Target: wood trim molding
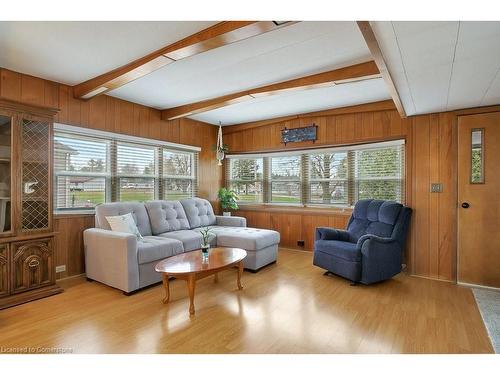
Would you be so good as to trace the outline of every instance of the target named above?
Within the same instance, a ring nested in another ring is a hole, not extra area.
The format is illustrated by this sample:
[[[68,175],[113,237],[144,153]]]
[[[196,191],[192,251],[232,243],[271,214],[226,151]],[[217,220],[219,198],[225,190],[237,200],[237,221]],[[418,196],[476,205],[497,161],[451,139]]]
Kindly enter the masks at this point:
[[[295,115],[282,117],[271,119],[233,125],[223,127],[223,134],[225,135],[245,130],[292,120],[302,118],[322,116],[333,116],[337,115],[359,113],[392,110],[397,110],[392,100],[382,101],[358,105],[343,107]]]
[[[255,98],[280,94],[285,92],[294,91],[300,91],[359,81],[371,79],[380,78],[381,76],[378,68],[374,61],[367,62],[341,68],[325,72],[302,77],[255,88],[220,97],[163,110],[162,115],[162,120],[172,120],[212,110]]]
[[[319,207],[305,207],[262,205],[250,205],[246,204],[239,206],[239,210],[232,213],[236,216],[238,216],[238,211],[251,211],[271,213],[278,213],[295,214],[306,215],[321,216],[342,215],[350,217],[352,214],[352,208],[341,208],[327,207],[323,208]]]
[[[385,62],[383,55],[378,42],[369,21],[357,21],[358,28],[359,28],[372,55],[379,70],[386,84],[392,99],[399,113],[402,118],[406,118],[406,114],[398,93]]]
[[[162,48],[130,63],[74,86],[74,98],[87,99],[100,95],[129,83],[175,61],[229,44],[297,23],[293,21],[277,24],[272,21],[223,21],[172,44]]]
[[[39,106],[19,102],[0,98],[0,106],[4,109],[15,112],[22,112],[26,113],[30,115],[51,118],[59,113],[59,109]]]
[[[487,113],[496,112],[500,112],[500,105],[495,105],[491,106],[477,107],[473,108],[463,109],[453,111],[455,115],[460,116],[476,114]]]

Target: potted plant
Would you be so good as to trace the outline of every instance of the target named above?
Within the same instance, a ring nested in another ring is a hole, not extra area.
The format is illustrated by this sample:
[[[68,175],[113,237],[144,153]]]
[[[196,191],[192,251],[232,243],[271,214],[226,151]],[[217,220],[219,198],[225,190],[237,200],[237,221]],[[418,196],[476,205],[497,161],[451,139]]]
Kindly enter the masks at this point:
[[[223,210],[223,215],[226,216],[231,216],[231,212],[227,210],[237,210],[238,206],[237,202],[239,199],[238,195],[232,190],[223,187],[223,188],[219,189],[218,196],[221,206]]]
[[[210,247],[210,242],[213,237],[213,234],[211,228],[207,227],[203,227],[200,231],[200,233],[202,237],[201,249],[204,257],[208,256],[208,252]]]

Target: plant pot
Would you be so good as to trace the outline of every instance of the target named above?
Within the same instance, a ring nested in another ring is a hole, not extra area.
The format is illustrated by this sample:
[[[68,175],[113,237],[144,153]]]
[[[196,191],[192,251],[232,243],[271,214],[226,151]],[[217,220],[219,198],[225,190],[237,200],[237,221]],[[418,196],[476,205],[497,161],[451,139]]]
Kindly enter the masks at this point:
[[[223,216],[231,216],[231,212],[223,212]]]
[[[202,245],[201,249],[203,254],[205,255],[208,254],[210,247],[210,245]]]

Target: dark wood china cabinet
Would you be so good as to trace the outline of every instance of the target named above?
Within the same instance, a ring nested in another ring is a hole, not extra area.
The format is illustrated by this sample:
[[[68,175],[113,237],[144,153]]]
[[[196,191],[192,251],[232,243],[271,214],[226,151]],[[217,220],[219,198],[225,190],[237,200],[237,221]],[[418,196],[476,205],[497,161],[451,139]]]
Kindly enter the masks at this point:
[[[55,282],[54,245],[52,194],[52,164],[53,120],[57,110],[33,106],[6,100],[0,99],[0,309],[58,293],[62,291]]]

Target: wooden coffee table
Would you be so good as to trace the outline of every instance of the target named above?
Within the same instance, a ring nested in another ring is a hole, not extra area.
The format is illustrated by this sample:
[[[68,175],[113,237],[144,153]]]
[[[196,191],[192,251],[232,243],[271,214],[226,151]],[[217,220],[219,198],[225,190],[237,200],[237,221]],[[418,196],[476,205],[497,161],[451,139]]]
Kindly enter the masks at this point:
[[[191,316],[195,313],[194,302],[195,284],[196,280],[202,279],[211,275],[215,275],[214,281],[217,282],[218,278],[217,273],[226,269],[234,267],[238,267],[237,280],[238,290],[242,290],[241,277],[243,270],[243,260],[247,255],[245,249],[224,247],[210,248],[208,260],[204,263],[201,250],[197,250],[170,257],[160,262],[155,266],[155,270],[163,274],[163,283],[166,294],[163,303],[168,303],[170,298],[169,283],[169,277],[186,280],[188,288],[190,303],[189,312]]]

